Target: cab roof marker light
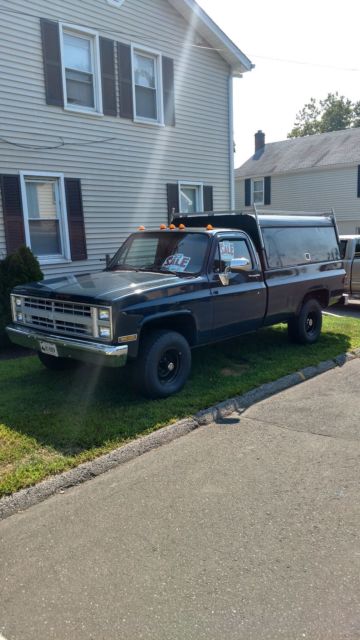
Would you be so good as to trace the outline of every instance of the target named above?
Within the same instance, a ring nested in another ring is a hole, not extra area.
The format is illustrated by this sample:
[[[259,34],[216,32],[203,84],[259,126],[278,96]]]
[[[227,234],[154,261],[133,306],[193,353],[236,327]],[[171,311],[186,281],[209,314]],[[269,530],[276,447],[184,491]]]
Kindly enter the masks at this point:
[[[170,230],[172,230],[176,229],[176,226],[174,224],[170,224],[169,227]]]
[[[178,230],[184,230],[186,228],[184,224],[180,224],[178,228],[180,229]]]
[[[161,224],[160,226],[160,230],[165,230],[167,228],[165,224]]]
[[[144,231],[145,230],[145,226],[142,225],[138,227],[139,232],[140,231]]]
[[[214,229],[214,228],[210,223],[208,226],[207,224],[206,230],[210,231]]]

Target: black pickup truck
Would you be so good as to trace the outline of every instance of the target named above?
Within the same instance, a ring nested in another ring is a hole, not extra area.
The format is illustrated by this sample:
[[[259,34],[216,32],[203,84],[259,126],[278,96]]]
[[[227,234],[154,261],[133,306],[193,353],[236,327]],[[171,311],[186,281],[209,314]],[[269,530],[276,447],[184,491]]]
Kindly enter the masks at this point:
[[[290,340],[311,344],[319,337],[322,321],[322,310],[339,300],[343,292],[345,274],[340,257],[338,236],[335,217],[326,215],[259,215],[255,214],[200,214],[175,218],[172,225],[155,230],[141,228],[127,239],[102,272],[59,277],[15,288],[12,294],[13,322],[7,329],[11,341],[36,350],[42,363],[50,369],[65,369],[79,361],[114,367],[128,365],[139,390],[149,397],[165,397],[180,390],[187,380],[191,366],[191,348],[223,340],[281,322],[287,322]]]

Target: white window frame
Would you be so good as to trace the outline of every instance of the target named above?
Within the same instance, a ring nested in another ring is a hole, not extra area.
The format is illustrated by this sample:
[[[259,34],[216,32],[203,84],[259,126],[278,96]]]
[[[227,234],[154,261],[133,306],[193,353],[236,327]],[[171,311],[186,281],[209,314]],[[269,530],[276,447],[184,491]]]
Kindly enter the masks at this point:
[[[61,58],[64,104],[64,109],[68,111],[103,116],[103,103],[102,96],[101,73],[99,38],[98,32],[91,29],[84,28],[79,26],[60,22],[60,44]],[[64,32],[77,37],[89,40],[91,44],[91,51],[93,63],[94,95],[94,107],[88,107],[80,105],[69,104],[67,100],[67,94],[66,75],[64,61]]]
[[[132,78],[132,90],[133,100],[134,116],[133,118],[135,123],[151,124],[157,126],[164,126],[163,90],[162,67],[162,54],[158,51],[139,45],[132,43],[131,48]],[[146,118],[137,115],[136,110],[135,72],[135,54],[143,55],[146,57],[150,57],[155,60],[156,101],[157,107],[157,119]]]
[[[29,224],[29,213],[26,189],[26,179],[39,178],[48,178],[58,180],[59,185],[60,211],[59,227],[62,253],[61,255],[53,255],[37,256],[41,265],[47,265],[61,263],[71,261],[71,256],[69,236],[67,216],[66,198],[65,189],[64,174],[60,173],[29,171],[20,171],[21,196],[22,200],[25,234],[26,244],[31,250],[31,242]]]
[[[254,206],[254,204],[259,205],[264,205],[264,178],[259,178],[253,178],[251,182],[251,201]],[[257,182],[262,182],[262,200],[258,202],[255,203],[254,200],[254,183]]]
[[[123,4],[124,0],[107,0],[107,2],[108,4],[116,7],[120,7]]]
[[[187,181],[178,181],[178,194],[179,200],[178,204],[179,212],[182,213],[181,208],[181,193],[182,187],[190,187],[196,189],[196,208],[195,212],[203,212],[204,208],[203,199],[203,183],[199,182]]]

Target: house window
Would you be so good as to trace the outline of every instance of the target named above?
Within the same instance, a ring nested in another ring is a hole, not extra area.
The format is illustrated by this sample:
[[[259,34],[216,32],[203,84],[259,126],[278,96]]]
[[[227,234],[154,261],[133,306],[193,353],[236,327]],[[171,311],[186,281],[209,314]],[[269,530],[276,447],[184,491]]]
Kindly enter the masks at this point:
[[[203,184],[179,183],[179,213],[193,213],[199,211],[203,211]]]
[[[146,122],[158,123],[163,124],[163,111],[160,98],[162,93],[160,65],[161,55],[149,51],[139,50],[134,47],[132,51],[133,57],[133,94],[135,109],[135,119]]]
[[[63,176],[51,174],[21,174],[21,182],[26,241],[28,245],[41,262],[47,262],[68,259],[69,255],[68,230],[66,220],[66,211]]]
[[[252,181],[252,194],[253,196],[252,200],[253,204],[260,204],[260,205],[264,204],[264,180],[262,179],[256,179]]]
[[[65,106],[73,110],[102,113],[102,101],[100,89],[99,48],[99,43],[97,34],[89,31],[80,31],[68,28],[62,24],[62,66]]]

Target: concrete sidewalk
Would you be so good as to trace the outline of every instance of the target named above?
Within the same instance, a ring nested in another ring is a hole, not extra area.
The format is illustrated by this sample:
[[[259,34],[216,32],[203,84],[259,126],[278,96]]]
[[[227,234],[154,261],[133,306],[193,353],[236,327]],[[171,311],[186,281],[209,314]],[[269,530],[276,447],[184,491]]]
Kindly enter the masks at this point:
[[[0,525],[1,545],[1,568],[0,633],[8,640],[224,640],[326,640],[360,639],[360,525],[359,488],[360,428],[357,409],[360,389],[360,359],[356,359],[251,407],[241,417],[235,414],[219,423],[205,426],[168,445],[152,451],[101,476],[3,521]]]

